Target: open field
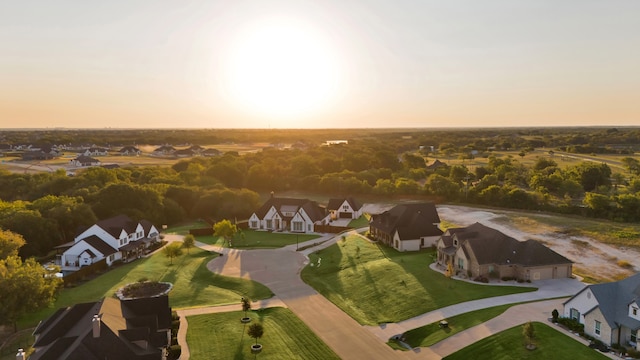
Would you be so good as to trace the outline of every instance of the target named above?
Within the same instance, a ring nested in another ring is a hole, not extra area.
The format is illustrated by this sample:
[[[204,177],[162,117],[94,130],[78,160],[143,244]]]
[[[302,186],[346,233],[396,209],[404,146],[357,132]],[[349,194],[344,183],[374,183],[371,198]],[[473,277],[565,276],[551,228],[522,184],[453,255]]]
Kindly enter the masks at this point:
[[[492,286],[481,285],[451,280],[439,273],[429,269],[428,265],[433,262],[434,250],[406,253],[400,253],[393,249],[371,243],[359,236],[349,236],[345,241],[341,240],[336,244],[309,256],[312,266],[305,267],[301,273],[302,279],[360,323],[366,325],[401,321],[438,308],[470,300],[536,290],[530,287]]]
[[[246,313],[253,320],[248,324],[243,324],[238,320],[243,316],[243,312],[233,312],[191,316],[187,317],[189,325],[187,335],[187,340],[191,354],[190,360],[208,360],[213,358],[221,360],[227,359],[231,360],[254,359],[249,347],[256,341],[246,334],[249,324],[260,323],[264,326],[264,336],[257,341],[263,345],[263,351],[256,357],[263,360],[298,359],[304,360],[311,359],[323,360],[340,359],[337,355],[314,334],[310,329],[289,310],[284,308],[268,308]]]
[[[72,288],[64,288],[59,295],[53,307],[42,310],[25,316],[19,322],[20,328],[35,326],[37,322],[49,316],[59,308],[78,303],[96,301],[104,297],[113,296],[116,290],[127,283],[136,282],[142,279],[171,282],[174,286],[170,293],[170,305],[174,308],[180,308],[210,305],[218,305],[236,303],[243,296],[256,300],[269,298],[273,295],[269,289],[263,285],[254,281],[217,275],[209,271],[205,266],[209,261],[219,254],[193,248],[188,255],[185,251],[181,256],[173,259],[173,266],[161,251],[150,257],[137,260],[113,269],[92,280]]]
[[[538,359],[552,360],[579,359],[608,359],[606,356],[561,333],[542,323],[533,323],[535,331],[535,342],[537,349],[530,351],[525,348],[525,341],[522,331],[522,326],[517,326],[479,341],[451,355],[444,358],[448,360],[467,359],[481,360]]]

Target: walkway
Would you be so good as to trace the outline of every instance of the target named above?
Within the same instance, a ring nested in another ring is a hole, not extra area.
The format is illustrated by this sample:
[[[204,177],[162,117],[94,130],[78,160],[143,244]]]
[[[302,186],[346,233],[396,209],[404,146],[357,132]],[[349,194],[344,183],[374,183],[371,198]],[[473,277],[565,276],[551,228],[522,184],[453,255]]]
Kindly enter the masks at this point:
[[[196,246],[211,251],[221,252],[223,256],[215,258],[206,265],[209,270],[223,275],[255,280],[270,288],[276,297],[257,304],[254,308],[277,306],[287,307],[297,316],[342,359],[438,359],[476,341],[491,334],[531,320],[546,319],[554,308],[560,308],[557,300],[515,306],[520,316],[507,316],[515,310],[508,310],[504,315],[451,337],[429,348],[418,348],[411,351],[397,351],[386,345],[387,340],[394,335],[401,334],[408,330],[459,314],[496,305],[545,299],[571,295],[584,285],[576,281],[561,281],[536,282],[536,286],[541,286],[539,291],[478,300],[454,305],[433,311],[399,323],[376,326],[362,326],[300,279],[300,271],[308,262],[307,254],[335,243],[342,235],[309,240],[300,247],[327,239],[322,245],[298,252],[295,244],[279,249],[240,250],[217,247],[197,242]],[[178,340],[182,348],[181,360],[189,359],[189,350],[186,341],[186,334],[188,327],[186,316],[205,313],[240,310],[240,304],[225,306],[180,310],[181,322]]]

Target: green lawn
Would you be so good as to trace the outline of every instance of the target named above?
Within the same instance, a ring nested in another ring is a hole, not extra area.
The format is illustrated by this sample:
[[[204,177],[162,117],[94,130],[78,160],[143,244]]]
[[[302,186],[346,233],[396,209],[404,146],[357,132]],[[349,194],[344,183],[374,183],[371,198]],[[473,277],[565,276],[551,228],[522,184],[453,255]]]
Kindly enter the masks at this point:
[[[507,304],[474,311],[462,314],[446,319],[449,324],[447,328],[440,328],[438,321],[421,327],[410,330],[403,334],[405,338],[405,342],[413,347],[429,347],[445,339],[458,333],[487,321],[501,314],[515,304]]]
[[[213,227],[207,223],[203,221],[197,221],[188,223],[172,226],[163,231],[163,233],[183,235],[187,235],[190,229],[210,227],[213,232]]]
[[[401,253],[387,247],[373,244],[359,236],[349,236],[345,241],[341,240],[336,244],[310,255],[310,264],[316,264],[321,257],[321,267],[307,265],[301,273],[302,279],[360,323],[366,325],[373,325],[389,322],[398,322],[443,307],[457,303],[483,298],[537,290],[530,287],[502,286],[488,286],[449,279],[428,267],[433,261],[435,254],[433,250]]]
[[[53,307],[29,314],[22,318],[19,323],[21,328],[35,326],[37,322],[49,316],[58,308],[78,303],[95,301],[107,296],[112,296],[118,288],[125,284],[138,281],[144,278],[151,280],[170,282],[175,285],[169,294],[171,307],[177,308],[238,303],[241,297],[245,296],[253,300],[266,299],[273,295],[269,289],[260,283],[254,281],[223,276],[211,273],[206,267],[207,262],[219,255],[195,248],[191,248],[189,255],[185,252],[180,256],[173,259],[173,266],[161,251],[148,258],[140,259],[131,263],[113,269],[94,279],[76,287],[63,289]]]
[[[190,360],[228,359],[232,360],[255,359],[250,350],[250,346],[255,343],[254,339],[248,336],[246,332],[250,324],[261,323],[264,328],[264,336],[257,341],[263,345],[263,351],[256,357],[263,360],[274,359],[316,359],[321,360],[340,359],[337,355],[325,344],[299,319],[289,309],[276,307],[255,311],[250,311],[247,315],[253,319],[247,326],[238,320],[243,316],[242,312],[235,312],[188,316],[188,323],[187,340],[191,355]]]
[[[364,227],[367,227],[369,224],[370,215],[366,214],[365,214],[360,217],[356,219],[351,220],[348,225],[348,227],[351,227],[356,229]]]
[[[469,359],[480,360],[539,359],[551,360],[580,359],[609,359],[596,350],[590,348],[542,323],[533,323],[535,331],[535,342],[537,349],[530,351],[525,348],[525,341],[522,331],[522,325],[517,326],[479,341],[456,352],[444,358],[450,360],[465,360]]]
[[[319,235],[305,234],[292,234],[276,233],[264,231],[257,231],[246,229],[237,233],[235,237],[230,241],[233,248],[247,249],[258,248],[280,248],[287,245],[296,244],[296,241],[300,243],[320,237]],[[215,236],[197,236],[196,240],[207,244],[220,246],[229,247],[222,237]]]

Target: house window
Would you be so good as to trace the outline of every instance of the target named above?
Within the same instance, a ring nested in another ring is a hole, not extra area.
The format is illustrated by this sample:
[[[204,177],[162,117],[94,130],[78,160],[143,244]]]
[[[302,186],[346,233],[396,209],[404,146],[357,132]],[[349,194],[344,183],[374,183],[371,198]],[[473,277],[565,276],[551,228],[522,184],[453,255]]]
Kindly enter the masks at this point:
[[[251,227],[253,228],[257,228],[257,221],[251,221]]]
[[[458,241],[459,240],[455,239],[454,238],[453,245],[457,247],[458,245]]]
[[[271,229],[272,227],[272,220],[266,220],[266,227],[267,229]]]
[[[349,210],[349,206],[347,205],[343,205],[343,207],[342,207],[344,211],[348,211]]]
[[[630,335],[630,342],[635,343],[637,343],[637,329],[635,330],[631,330]]]
[[[600,336],[601,334],[601,322],[597,321],[595,321],[594,332],[596,336]]]
[[[637,315],[638,308],[633,307],[632,310],[633,315]]]
[[[308,224],[308,230],[306,231],[311,232],[312,230],[312,225],[310,224]]]
[[[580,314],[578,310],[574,308],[571,308],[570,311],[570,318],[575,320],[580,321]]]
[[[458,269],[463,269],[464,267],[464,259],[462,258],[458,258]]]
[[[299,232],[303,231],[303,223],[298,221],[294,221],[296,222],[292,222],[292,227],[294,232],[295,231]]]

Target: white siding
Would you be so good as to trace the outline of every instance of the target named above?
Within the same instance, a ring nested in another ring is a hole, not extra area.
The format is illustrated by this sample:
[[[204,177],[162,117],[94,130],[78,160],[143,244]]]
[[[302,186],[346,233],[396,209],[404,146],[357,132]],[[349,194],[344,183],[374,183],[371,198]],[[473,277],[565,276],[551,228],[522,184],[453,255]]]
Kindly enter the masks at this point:
[[[589,288],[585,288],[584,290],[579,293],[573,298],[568,301],[564,304],[563,317],[570,317],[571,309],[573,308],[580,312],[580,317],[579,321],[584,324],[584,313],[592,309],[598,305],[597,299],[595,297],[591,292]]]

